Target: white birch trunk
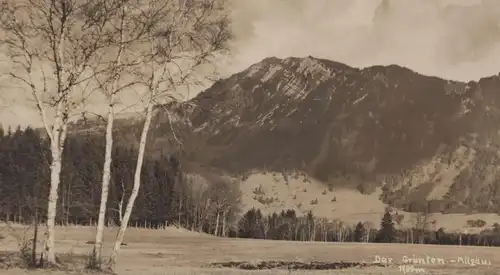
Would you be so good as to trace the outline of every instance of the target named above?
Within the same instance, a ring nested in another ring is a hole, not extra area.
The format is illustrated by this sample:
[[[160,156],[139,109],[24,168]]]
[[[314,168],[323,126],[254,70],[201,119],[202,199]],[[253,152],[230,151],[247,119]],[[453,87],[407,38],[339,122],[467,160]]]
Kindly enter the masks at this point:
[[[228,225],[228,218],[229,210],[227,209],[225,210],[224,210],[222,218],[222,231],[221,236],[223,237],[227,237]]]
[[[114,109],[111,102],[108,108],[108,112],[106,134],[105,158],[103,170],[101,197],[98,221],[96,231],[94,246],[94,256],[96,260],[100,260],[101,256],[103,236],[104,227],[105,223],[106,209],[108,199],[110,178],[111,176],[112,151],[113,143],[113,137]],[[111,95],[110,100],[114,97]]]
[[[149,130],[152,118],[153,108],[154,103],[152,97],[148,103],[146,114],[146,118],[144,124],[140,139],[138,156],[134,178],[134,182],[132,191],[129,199],[127,203],[126,209],[116,239],[109,261],[109,268],[113,270],[119,253],[128,224],[133,208],[133,206],[138,195],[139,190],[141,183],[141,174],[148,132]]]
[[[61,95],[62,98],[57,105],[56,110],[56,119],[50,135],[51,139],[51,152],[52,160],[50,168],[51,174],[50,186],[48,199],[46,229],[45,250],[47,263],[51,265],[57,265],[55,254],[55,222],[57,211],[58,189],[60,182],[60,176],[62,168],[62,157],[67,131],[67,113],[63,112],[64,105],[67,104],[67,95]]]
[[[64,53],[66,36],[65,29],[61,34],[58,46],[55,60],[57,64],[56,68],[58,71],[58,96],[60,97],[56,106],[56,114],[53,126],[49,129],[46,117],[46,113],[41,100],[35,91],[34,94],[37,101],[38,108],[46,129],[51,141],[51,150],[52,160],[50,169],[51,171],[51,179],[48,199],[47,212],[45,250],[47,263],[51,265],[56,265],[55,248],[55,222],[57,211],[58,189],[60,182],[60,175],[62,168],[62,156],[67,133],[68,106],[69,90],[63,90],[65,70],[64,65]]]
[[[324,220],[322,226],[323,228],[324,242],[327,242],[328,240],[328,234],[329,224],[327,220]]]
[[[316,224],[314,221],[312,228],[310,226],[310,230],[311,228],[309,235],[310,233],[310,240],[308,241],[315,241]]]
[[[224,212],[223,214],[222,221],[222,230],[221,237],[226,237],[227,235],[227,215],[226,213],[228,212]],[[265,233],[265,237],[267,237],[267,230]]]
[[[50,168],[51,178],[47,212],[46,233],[45,247],[46,259],[48,264],[56,264],[55,249],[55,221],[57,210],[58,188],[60,181],[60,176],[62,165],[62,152],[60,152],[58,144],[52,140],[52,147],[51,145],[52,155],[52,162]]]
[[[103,169],[102,185],[100,206],[94,246],[94,258],[100,262],[102,247],[103,235],[106,213],[106,209],[109,193],[109,186],[111,175],[112,154],[113,144],[113,136],[114,112],[114,100],[115,94],[118,90],[119,78],[115,76],[112,83],[108,99],[108,110],[106,134],[105,159]],[[120,68],[121,64],[122,55],[124,48],[123,41],[125,40],[124,33],[124,18],[126,11],[126,6],[124,6],[122,10],[122,15],[120,22],[120,45],[116,57],[115,70]],[[120,223],[122,218],[121,205],[120,206]],[[121,204],[123,201],[123,195],[122,197]]]
[[[214,235],[217,236],[218,236],[219,231],[220,219],[220,213],[221,212],[217,211],[216,218],[216,222]]]
[[[196,228],[199,221],[199,206],[200,202],[198,201],[195,206],[195,210],[193,211],[195,211],[194,218],[192,221],[191,226],[191,231],[195,231],[195,227]]]
[[[120,227],[123,222],[123,205],[125,194],[125,188],[122,180],[122,194],[118,208],[118,212],[120,225]]]

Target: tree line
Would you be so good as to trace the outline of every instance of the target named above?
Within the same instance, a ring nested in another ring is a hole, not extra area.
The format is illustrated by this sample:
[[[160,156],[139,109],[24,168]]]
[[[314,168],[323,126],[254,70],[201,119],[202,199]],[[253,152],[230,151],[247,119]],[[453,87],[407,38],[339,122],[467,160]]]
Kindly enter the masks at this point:
[[[298,216],[296,212],[292,209],[266,215],[262,214],[261,210],[253,208],[244,213],[236,228],[230,232],[230,237],[277,240],[302,241],[335,242],[387,243],[401,243],[447,245],[490,246],[500,246],[500,225],[495,224],[492,229],[486,229],[477,234],[470,234],[454,232],[447,232],[442,228],[435,230],[423,229],[417,226],[405,229],[396,228],[393,221],[393,215],[388,211],[383,215],[379,228],[367,222],[359,222],[353,226],[339,221],[334,221],[316,217],[310,212],[303,216]]]
[[[160,154],[154,158],[146,157],[142,174],[144,183],[138,197],[130,219],[130,224],[162,229],[166,225],[173,224],[197,231],[220,235],[227,231],[238,213],[239,186],[226,179],[214,177],[208,182],[202,183],[197,179],[186,176],[178,159],[172,155]],[[46,214],[48,186],[44,182],[48,181],[50,176],[48,166],[49,146],[48,141],[41,136],[40,132],[29,127],[24,129],[0,131],[0,220],[28,224],[37,216],[40,223],[47,219]],[[56,223],[60,225],[76,224],[81,225],[95,225],[99,210],[100,198],[100,178],[102,174],[102,156],[104,149],[104,140],[101,136],[80,134],[68,136],[64,158],[66,159],[62,168]],[[112,173],[105,225],[111,226],[120,226],[123,209],[123,199],[130,193],[133,186],[135,149],[116,146],[113,151]]]

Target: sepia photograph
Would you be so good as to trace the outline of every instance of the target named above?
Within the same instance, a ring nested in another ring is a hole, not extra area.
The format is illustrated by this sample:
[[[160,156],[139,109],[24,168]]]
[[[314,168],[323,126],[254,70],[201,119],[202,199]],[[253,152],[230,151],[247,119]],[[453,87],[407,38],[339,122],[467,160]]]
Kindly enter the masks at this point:
[[[500,0],[0,0],[0,274],[10,275],[112,275],[272,275],[381,274],[500,275]]]

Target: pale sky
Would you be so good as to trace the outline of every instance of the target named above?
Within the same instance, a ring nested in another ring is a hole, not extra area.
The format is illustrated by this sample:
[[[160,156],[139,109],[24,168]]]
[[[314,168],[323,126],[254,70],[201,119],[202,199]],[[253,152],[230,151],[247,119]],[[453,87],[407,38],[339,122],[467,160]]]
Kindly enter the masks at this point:
[[[218,68],[223,76],[238,72],[266,57],[311,56],[342,62],[355,67],[395,64],[408,67],[420,73],[456,80],[469,81],[500,73],[500,0],[487,0],[481,5],[482,0],[390,0],[388,11],[377,9],[383,0],[230,0],[233,7],[233,27],[236,38],[232,44],[232,54],[219,62]],[[2,95],[9,94],[0,101],[0,118],[3,125],[30,124],[39,125],[38,115],[32,107],[28,107],[20,96],[14,103],[11,89]],[[463,8],[447,7],[450,3],[457,5]],[[202,89],[191,92],[191,97]],[[92,108],[98,110],[100,106]]]

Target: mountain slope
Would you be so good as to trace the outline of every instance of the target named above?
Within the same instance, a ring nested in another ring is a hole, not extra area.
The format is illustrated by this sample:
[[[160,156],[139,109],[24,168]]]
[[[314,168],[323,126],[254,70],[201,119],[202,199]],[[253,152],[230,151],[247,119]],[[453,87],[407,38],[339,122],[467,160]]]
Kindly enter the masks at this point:
[[[172,125],[183,144],[182,153],[184,161],[194,167],[202,165],[246,178],[249,174],[260,171],[275,171],[287,176],[303,174],[333,188],[357,189],[363,193],[371,194],[381,186],[381,199],[386,203],[411,211],[479,211],[496,212],[500,210],[498,161],[500,110],[500,77],[494,76],[467,83],[445,80],[420,74],[399,66],[376,66],[360,69],[332,61],[310,57],[302,58],[289,57],[284,59],[267,58],[228,78],[219,81],[186,104],[173,104],[157,107],[152,138],[151,153],[160,150],[174,151],[178,147],[171,136],[171,127],[165,107],[175,118]]]
[[[219,82],[192,100],[197,107],[188,117],[193,134],[201,144],[191,158],[234,173],[244,173],[253,169],[279,171],[302,170],[312,177],[335,186],[359,187],[368,190],[385,185],[383,198],[387,201],[409,208],[413,199],[418,204],[427,199],[442,200],[437,209],[451,208],[463,201],[469,207],[484,210],[496,210],[497,199],[495,162],[497,161],[499,109],[499,77],[482,78],[479,82],[460,83],[421,75],[400,66],[377,66],[359,69],[331,61],[309,57],[287,59],[268,58],[240,73]],[[206,148],[206,155],[201,148]]]

